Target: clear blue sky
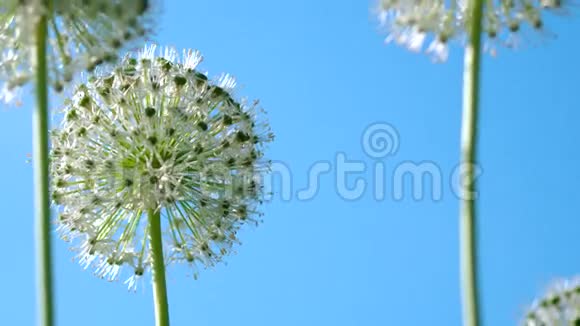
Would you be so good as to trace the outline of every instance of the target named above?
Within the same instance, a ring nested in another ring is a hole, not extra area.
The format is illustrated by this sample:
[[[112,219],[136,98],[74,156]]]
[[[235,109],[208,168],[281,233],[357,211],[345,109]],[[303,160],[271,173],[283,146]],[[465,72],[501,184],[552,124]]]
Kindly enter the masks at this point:
[[[242,94],[261,99],[278,138],[269,151],[270,158],[283,162],[292,170],[294,190],[305,188],[309,169],[316,161],[333,161],[340,151],[350,160],[361,160],[370,166],[376,161],[364,154],[360,141],[364,128],[377,122],[388,122],[399,131],[399,151],[385,161],[388,176],[401,163],[429,161],[440,166],[444,183],[442,200],[412,200],[410,193],[398,202],[388,192],[385,201],[375,201],[370,190],[359,200],[346,201],[337,194],[333,173],[321,176],[319,193],[309,201],[275,199],[265,207],[264,224],[244,231],[238,253],[213,270],[205,270],[195,282],[183,267],[169,270],[169,296],[173,325],[223,326],[228,325],[336,325],[460,325],[457,224],[458,202],[447,184],[458,157],[461,95],[461,51],[455,47],[448,63],[434,66],[426,56],[412,54],[398,47],[384,45],[365,1],[166,1],[156,40],[160,44],[200,49],[207,58],[201,66],[212,74],[228,72],[238,77]],[[580,70],[579,20],[560,16],[547,24],[558,39],[530,34],[527,48],[516,52],[501,49],[497,58],[485,57],[481,126],[481,265],[484,313],[487,325],[514,325],[532,298],[553,278],[574,275],[580,268],[577,254],[580,204],[579,98]],[[0,111],[0,146],[3,150],[0,172],[3,188],[0,201],[3,208],[0,244],[2,256],[0,306],[3,325],[33,325],[35,318],[32,217],[32,166],[24,162],[31,149],[30,123],[32,100],[26,95],[24,107]],[[74,263],[65,243],[57,239],[55,247],[59,325],[153,325],[151,289],[147,286],[134,295],[121,283],[106,283]]]

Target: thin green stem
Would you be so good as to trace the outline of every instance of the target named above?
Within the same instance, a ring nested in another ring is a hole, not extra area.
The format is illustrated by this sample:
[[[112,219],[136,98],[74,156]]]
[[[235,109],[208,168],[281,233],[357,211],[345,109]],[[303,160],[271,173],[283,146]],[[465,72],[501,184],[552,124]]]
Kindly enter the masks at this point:
[[[470,0],[469,5],[469,14],[470,20],[468,44],[465,51],[464,72],[464,90],[461,146],[461,162],[465,169],[462,178],[461,183],[465,191],[461,197],[460,223],[461,268],[460,268],[462,292],[463,326],[476,326],[480,325],[479,301],[477,271],[478,267],[477,257],[476,194],[477,189],[475,172],[477,157],[478,121],[480,84],[482,24],[484,0]]]
[[[165,264],[163,255],[163,251],[160,210],[148,210],[149,226],[150,246],[152,257],[153,292],[154,298],[154,305],[156,326],[169,326],[169,316],[166,284],[165,269]]]
[[[35,212],[36,254],[38,293],[39,325],[46,326],[54,326],[53,288],[51,250],[49,184],[49,151],[48,136],[49,130],[48,93],[47,50],[47,15],[42,15],[36,28],[36,108],[33,114],[33,152],[34,170]]]

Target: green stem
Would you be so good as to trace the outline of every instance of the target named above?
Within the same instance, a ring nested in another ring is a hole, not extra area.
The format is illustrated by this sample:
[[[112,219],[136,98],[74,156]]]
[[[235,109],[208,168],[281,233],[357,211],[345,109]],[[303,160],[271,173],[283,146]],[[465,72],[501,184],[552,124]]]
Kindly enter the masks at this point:
[[[51,250],[49,184],[49,152],[48,135],[49,131],[48,94],[48,78],[46,54],[47,50],[47,15],[42,15],[36,28],[36,94],[37,104],[33,114],[33,155],[34,167],[35,213],[36,253],[37,257],[38,307],[40,314],[39,325],[46,326],[54,326],[53,288]]]
[[[165,264],[163,254],[163,248],[161,226],[160,210],[149,210],[148,212],[150,231],[149,229],[150,241],[150,248],[152,256],[153,291],[156,326],[169,326],[169,318],[165,270]]]
[[[478,131],[478,118],[480,83],[482,24],[484,0],[470,0],[469,5],[469,14],[470,20],[468,44],[465,51],[464,70],[464,86],[463,113],[461,143],[461,162],[465,169],[461,182],[465,191],[462,195],[460,217],[461,275],[463,315],[463,326],[480,326],[479,299],[477,277],[477,247],[476,212],[476,182],[475,177]]]

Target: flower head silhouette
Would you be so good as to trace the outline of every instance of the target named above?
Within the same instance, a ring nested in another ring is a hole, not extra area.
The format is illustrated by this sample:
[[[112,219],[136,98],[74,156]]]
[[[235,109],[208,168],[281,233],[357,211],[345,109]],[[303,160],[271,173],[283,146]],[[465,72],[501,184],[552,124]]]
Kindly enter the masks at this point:
[[[580,325],[580,279],[574,279],[572,280],[564,280],[555,282],[543,297],[535,301],[526,315],[522,324],[525,326]]]
[[[260,176],[269,169],[269,162],[262,160],[264,145],[273,139],[267,123],[262,120],[263,111],[259,109],[256,102],[238,101],[233,94],[236,81],[227,74],[213,82],[195,68],[202,59],[197,51],[184,51],[180,61],[176,50],[165,48],[155,55],[156,46],[148,46],[136,58],[127,56],[118,68],[106,75],[95,77],[78,87],[73,98],[66,104],[62,126],[52,132],[53,147],[52,151],[53,201],[60,206],[59,229],[65,237],[78,240],[80,262],[87,267],[92,265],[100,276],[113,280],[117,279],[122,266],[129,266],[133,272],[129,286],[150,268],[150,249],[147,240],[149,230],[145,214],[153,210],[161,214],[166,262],[185,262],[193,265],[212,266],[231,250],[237,241],[236,233],[242,225],[257,221],[261,195]]]
[[[418,52],[422,50],[425,42],[430,38],[431,40],[425,51],[433,56],[434,61],[445,61],[449,56],[448,44],[454,40],[463,40],[466,36],[467,31],[471,18],[467,10],[467,0],[380,0],[377,9],[379,19],[381,24],[387,31],[387,42],[393,41],[404,46],[413,51]],[[544,0],[525,0],[521,1],[511,0],[491,0],[486,2],[483,19],[484,31],[487,36],[490,51],[493,51],[493,43],[502,43],[509,47],[517,47],[521,40],[522,30],[526,28],[538,31],[543,31],[544,25],[543,13],[549,11],[557,11],[568,6],[568,1]]]
[[[150,14],[153,6],[150,0],[55,0],[51,1],[33,0],[3,0],[0,4],[0,78],[4,83],[0,91],[0,99],[9,102],[17,98],[21,87],[33,78],[35,62],[33,53],[36,46],[36,23],[44,14],[48,21],[48,47],[49,77],[54,90],[59,91],[74,78],[75,71],[84,70],[91,71],[102,63],[116,61],[119,50],[133,44],[135,40],[142,38],[150,32]]]

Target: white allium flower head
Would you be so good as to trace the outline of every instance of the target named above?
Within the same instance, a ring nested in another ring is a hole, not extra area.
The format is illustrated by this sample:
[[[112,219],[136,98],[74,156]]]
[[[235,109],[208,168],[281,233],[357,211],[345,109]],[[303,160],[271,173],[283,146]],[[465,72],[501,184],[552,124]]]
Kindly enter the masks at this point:
[[[434,61],[446,61],[448,54],[448,43],[454,40],[463,41],[466,37],[470,19],[467,12],[467,0],[379,0],[376,10],[381,27],[385,29],[387,34],[386,42],[394,41],[415,52],[421,51],[429,38],[431,43],[427,48],[427,52],[433,56]],[[490,43],[496,43],[498,39],[507,47],[517,47],[523,29],[530,29],[536,31],[543,32],[544,26],[543,13],[547,11],[560,11],[564,8],[571,7],[570,0],[488,0],[484,8],[484,30]]]
[[[198,51],[185,51],[180,60],[175,49],[167,48],[158,51],[154,44],[141,50],[136,57],[126,56],[118,67],[109,73],[91,77],[88,82],[77,87],[72,99],[65,104],[63,120],[60,127],[52,132],[53,201],[59,208],[59,230],[64,237],[73,241],[78,251],[78,261],[85,267],[93,267],[100,277],[117,280],[122,270],[130,269],[132,275],[127,282],[131,288],[136,285],[137,279],[150,269],[151,263],[146,213],[150,210],[160,211],[167,262],[184,262],[194,266],[212,266],[232,250],[232,246],[238,242],[236,234],[241,225],[258,222],[262,194],[261,177],[269,171],[270,163],[262,158],[264,146],[274,138],[257,103],[236,99],[232,94],[235,83],[231,76],[225,75],[213,82],[195,68],[202,59]]]
[[[154,8],[151,0],[50,0],[50,7],[46,7],[44,0],[1,0],[0,5],[0,79],[4,84],[1,98],[6,101],[15,98],[10,92],[18,93],[18,89],[32,78],[35,64],[34,53],[36,46],[36,25],[42,15],[46,15],[48,22],[48,35],[47,39],[50,82],[56,91],[61,91],[74,77],[76,72],[84,70],[91,71],[103,63],[111,63],[116,61],[119,50],[130,47],[150,33],[151,13]]]
[[[572,280],[562,280],[554,283],[543,297],[535,301],[527,313],[522,323],[523,326],[575,326],[580,325],[580,278],[576,278]]]

